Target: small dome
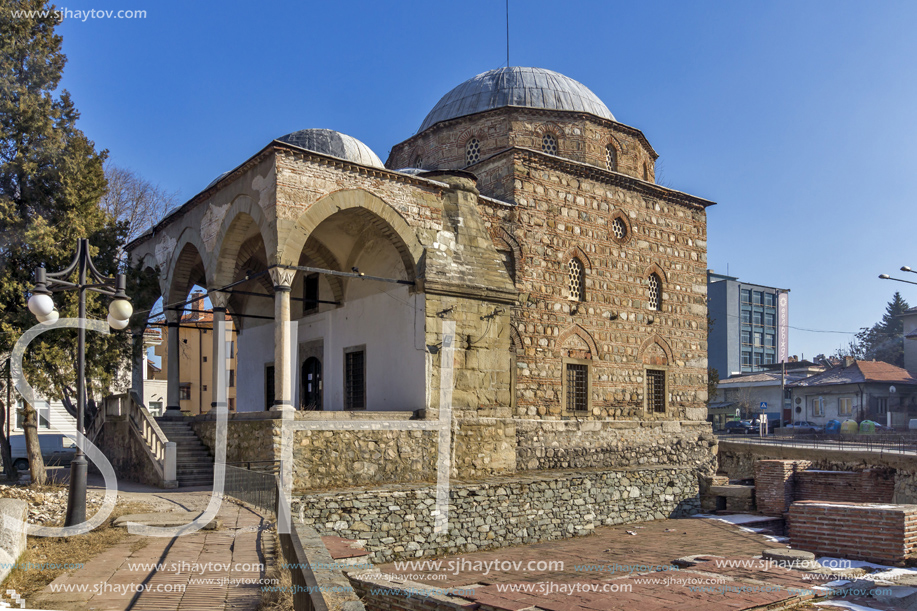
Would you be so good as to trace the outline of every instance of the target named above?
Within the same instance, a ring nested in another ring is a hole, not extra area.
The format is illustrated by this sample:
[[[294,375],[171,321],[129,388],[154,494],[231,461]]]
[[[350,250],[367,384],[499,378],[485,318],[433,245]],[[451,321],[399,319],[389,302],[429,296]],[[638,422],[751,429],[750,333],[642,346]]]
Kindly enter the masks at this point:
[[[370,148],[360,141],[348,135],[330,129],[306,129],[294,132],[278,138],[276,140],[315,152],[343,159],[366,166],[384,169],[384,165],[380,159]]]
[[[505,106],[513,106],[584,112],[606,119],[615,120],[611,112],[599,98],[584,85],[573,79],[547,69],[524,67],[507,67],[486,72],[464,82],[445,95],[427,115],[418,131],[423,131],[439,122]]]
[[[228,175],[232,171],[226,171],[217,176],[217,177],[206,186],[204,190],[206,190],[213,186],[217,183],[223,178]]]

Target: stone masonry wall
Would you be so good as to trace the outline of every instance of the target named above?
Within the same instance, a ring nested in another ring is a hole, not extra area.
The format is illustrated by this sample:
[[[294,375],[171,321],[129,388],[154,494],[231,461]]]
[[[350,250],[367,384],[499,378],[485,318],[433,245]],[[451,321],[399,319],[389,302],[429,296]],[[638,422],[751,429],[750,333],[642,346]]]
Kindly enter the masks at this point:
[[[494,167],[513,165],[515,208],[482,205],[496,243],[511,238],[522,255],[515,262],[515,282],[520,304],[512,309],[512,323],[520,344],[514,346],[517,358],[515,415],[559,419],[565,416],[562,376],[565,357],[591,361],[591,392],[588,418],[631,420],[705,420],[706,380],[706,218],[704,208],[667,201],[664,191],[621,177],[573,166],[562,160],[517,150],[505,153],[488,162]],[[667,404],[665,412],[651,412],[645,405],[646,368],[666,370]],[[569,261],[576,256],[585,267],[585,299],[581,302],[571,301],[569,291]],[[654,272],[662,281],[662,310],[649,309],[648,278]],[[627,225],[627,234],[620,241],[613,236],[611,226],[616,218]]]
[[[480,160],[513,146],[541,150],[544,133],[551,133],[556,139],[558,156],[606,169],[606,145],[612,144],[616,152],[617,171],[638,178],[644,178],[643,169],[646,165],[648,180],[653,181],[655,174],[655,154],[637,129],[618,123],[576,113],[514,107],[498,109],[441,123],[393,147],[385,166],[394,169],[410,167],[429,169],[466,169],[466,145],[473,136],[480,142]],[[477,165],[468,166],[469,171],[477,173]]]
[[[392,486],[378,489],[307,494],[294,498],[293,516],[303,524],[311,525],[323,535],[334,535],[365,541],[365,548],[374,553],[374,561],[379,562],[395,559],[461,553],[591,534],[596,527],[691,515],[699,510],[697,473],[694,469],[658,467],[615,471],[590,471],[578,473],[546,473],[524,477],[497,477],[485,483],[452,483],[450,491],[449,535],[433,534],[434,518],[431,514],[436,500],[436,487]]]
[[[239,413],[229,414],[227,437],[226,463],[236,463],[248,461],[270,461],[279,460],[281,440],[281,421],[278,413],[268,412],[257,412],[253,413]],[[215,415],[205,415],[194,417],[191,423],[192,429],[215,456],[216,451],[215,446],[216,424]]]
[[[516,421],[517,443],[517,469],[528,471],[551,469],[618,468],[664,465],[695,467],[699,472],[712,475],[715,471],[716,438],[709,430],[707,423],[685,422],[637,422],[585,420],[547,421],[520,419]]]

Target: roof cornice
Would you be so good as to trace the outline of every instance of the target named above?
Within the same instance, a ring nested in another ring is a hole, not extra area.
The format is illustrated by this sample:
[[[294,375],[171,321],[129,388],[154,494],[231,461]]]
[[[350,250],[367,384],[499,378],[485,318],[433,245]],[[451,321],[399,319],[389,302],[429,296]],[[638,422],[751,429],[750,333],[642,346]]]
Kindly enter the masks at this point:
[[[663,201],[695,209],[703,210],[717,204],[715,202],[635,178],[631,176],[605,169],[585,163],[547,154],[536,150],[523,147],[510,147],[490,157],[484,161],[492,160],[508,154],[520,155],[553,169],[557,169],[579,177],[586,178],[613,185],[626,187],[632,190],[647,194]]]

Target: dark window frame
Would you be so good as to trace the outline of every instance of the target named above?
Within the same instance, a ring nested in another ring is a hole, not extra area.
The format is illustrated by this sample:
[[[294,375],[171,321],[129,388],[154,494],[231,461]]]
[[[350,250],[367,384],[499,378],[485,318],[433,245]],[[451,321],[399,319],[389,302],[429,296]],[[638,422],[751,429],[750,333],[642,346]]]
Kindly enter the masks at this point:
[[[343,360],[344,410],[351,411],[363,411],[367,410],[366,379],[367,362],[366,353],[366,344],[348,347],[343,349],[344,356]]]
[[[591,414],[592,408],[592,361],[588,359],[562,358],[562,392],[563,412],[567,415],[576,415],[581,416]],[[583,372],[585,380],[572,380],[576,386],[571,388],[571,371]],[[582,403],[577,403],[575,396],[577,392],[586,394]],[[574,403],[571,405],[571,398]]]
[[[668,410],[668,382],[667,378],[668,372],[667,368],[655,367],[651,368],[645,368],[645,412],[649,413],[665,415]]]

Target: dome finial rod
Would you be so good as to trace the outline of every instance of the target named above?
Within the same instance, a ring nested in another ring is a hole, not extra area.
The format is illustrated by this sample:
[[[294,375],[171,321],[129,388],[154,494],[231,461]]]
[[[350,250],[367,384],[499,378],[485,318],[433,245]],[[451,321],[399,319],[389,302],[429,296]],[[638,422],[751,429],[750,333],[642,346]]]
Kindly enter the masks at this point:
[[[506,32],[507,46],[507,67],[511,66],[510,65],[509,60],[510,55],[509,54],[509,48],[510,50],[509,43],[509,0],[506,0],[506,26],[507,34]]]

